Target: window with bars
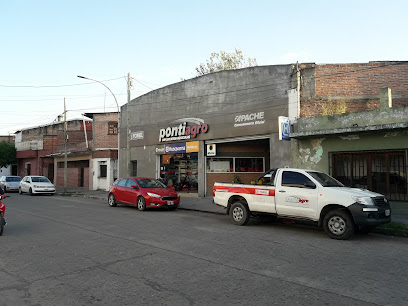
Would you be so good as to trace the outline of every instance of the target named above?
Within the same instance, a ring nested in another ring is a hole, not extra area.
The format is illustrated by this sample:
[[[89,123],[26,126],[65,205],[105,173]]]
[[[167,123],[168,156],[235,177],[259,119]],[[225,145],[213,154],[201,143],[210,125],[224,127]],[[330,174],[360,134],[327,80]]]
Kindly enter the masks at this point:
[[[108,125],[108,135],[117,135],[118,133],[118,123],[116,122],[109,122]]]
[[[331,157],[332,161],[332,175],[341,182],[347,186],[351,187],[368,189],[385,195],[391,200],[404,200],[408,199],[407,188],[407,164],[406,160],[407,152],[403,151],[392,151],[388,152],[366,152],[344,153],[333,153]]]

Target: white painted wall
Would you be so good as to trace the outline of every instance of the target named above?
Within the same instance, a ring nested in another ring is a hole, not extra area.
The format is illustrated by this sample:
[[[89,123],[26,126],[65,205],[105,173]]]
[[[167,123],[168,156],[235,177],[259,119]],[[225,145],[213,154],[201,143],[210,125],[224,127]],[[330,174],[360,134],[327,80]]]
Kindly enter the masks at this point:
[[[0,168],[0,176],[10,176],[11,174],[11,165],[10,165],[7,167]]]
[[[114,171],[116,168],[116,159],[104,158],[94,158],[92,161],[92,172],[91,172],[93,184],[92,187],[93,190],[104,190],[108,191],[110,186],[113,182],[114,180]],[[105,178],[100,177],[100,165],[103,165],[102,164],[107,166],[107,177]]]

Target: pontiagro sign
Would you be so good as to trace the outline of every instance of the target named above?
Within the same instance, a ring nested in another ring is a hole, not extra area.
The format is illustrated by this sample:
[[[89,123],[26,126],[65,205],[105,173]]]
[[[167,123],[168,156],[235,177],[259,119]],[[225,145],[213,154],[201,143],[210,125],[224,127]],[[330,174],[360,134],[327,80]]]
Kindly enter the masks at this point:
[[[199,141],[193,141],[195,142],[177,143],[167,144],[163,146],[157,146],[155,152],[156,150],[156,154],[168,154],[187,153],[198,152],[199,150]]]
[[[168,127],[164,129],[160,129],[159,136],[159,141],[162,142],[180,140],[195,138],[198,134],[203,133],[203,134],[207,132],[208,130],[208,125],[204,123],[205,124],[201,124],[192,126],[187,126],[187,122],[184,122],[177,126],[169,127]]]

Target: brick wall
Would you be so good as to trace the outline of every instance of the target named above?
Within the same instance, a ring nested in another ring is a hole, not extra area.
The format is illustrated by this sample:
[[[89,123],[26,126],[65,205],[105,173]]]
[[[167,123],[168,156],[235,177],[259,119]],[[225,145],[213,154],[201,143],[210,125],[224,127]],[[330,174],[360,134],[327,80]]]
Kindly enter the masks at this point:
[[[80,185],[80,178],[81,168],[67,168],[67,187],[79,187]],[[64,168],[57,168],[57,178],[56,185],[59,186],[64,186]],[[90,188],[89,187],[89,168],[84,168],[84,187]]]
[[[116,158],[118,157],[117,150],[99,150],[97,151],[93,151],[92,154],[92,158]]]
[[[11,143],[14,143],[15,141],[15,137],[10,135],[8,136],[0,136],[0,142],[3,141]]]
[[[44,136],[54,136],[58,134],[58,131],[63,131],[63,122],[58,122],[53,124],[44,126],[27,129],[22,131],[22,141],[40,140],[44,139]],[[78,131],[83,130],[83,120],[72,120],[67,122],[67,130],[72,131]],[[89,124],[87,124],[87,129],[89,129]]]
[[[303,86],[314,86],[315,93],[310,97],[301,97],[301,117],[319,116],[329,114],[331,110],[342,112],[356,112],[375,109],[379,107],[379,92],[380,88],[388,87],[391,88],[393,97],[393,106],[397,106],[408,105],[408,63],[400,62],[369,62],[371,63],[349,64],[338,64],[314,65],[315,76],[307,80],[303,80]]]
[[[118,134],[113,135],[109,135],[108,131],[108,127],[110,122],[114,123],[118,123],[118,113],[108,113],[104,114],[94,114],[93,128],[94,138],[93,140],[94,144],[94,148],[118,148]]]
[[[54,150],[57,146],[58,140],[56,135],[51,136],[47,135],[48,136],[44,136],[43,141],[43,148],[46,150]]]

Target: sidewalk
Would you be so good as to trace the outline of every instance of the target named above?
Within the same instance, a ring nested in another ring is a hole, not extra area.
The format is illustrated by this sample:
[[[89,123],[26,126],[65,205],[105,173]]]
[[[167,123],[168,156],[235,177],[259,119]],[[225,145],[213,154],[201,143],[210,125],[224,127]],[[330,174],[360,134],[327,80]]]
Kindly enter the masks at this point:
[[[198,197],[194,194],[190,194],[180,193],[181,199],[179,209],[198,211],[220,214],[225,214],[225,208],[217,205],[212,202],[212,197]],[[71,196],[88,198],[99,199],[104,201],[107,203],[108,192],[101,190],[90,190],[83,188],[77,187],[79,188],[67,188],[67,193],[71,195]],[[390,204],[392,208],[392,221],[400,223],[408,224],[408,202],[399,202],[391,201]],[[56,194],[60,195],[64,193],[64,187],[56,187]]]

